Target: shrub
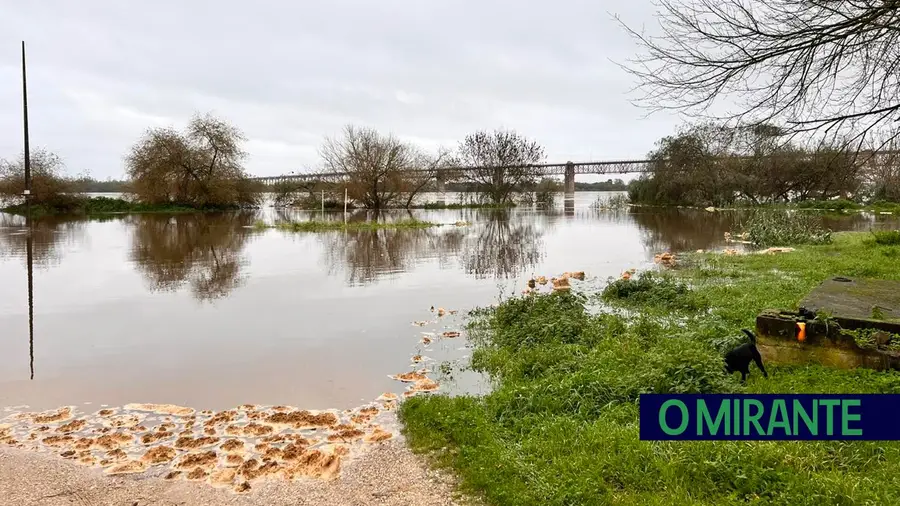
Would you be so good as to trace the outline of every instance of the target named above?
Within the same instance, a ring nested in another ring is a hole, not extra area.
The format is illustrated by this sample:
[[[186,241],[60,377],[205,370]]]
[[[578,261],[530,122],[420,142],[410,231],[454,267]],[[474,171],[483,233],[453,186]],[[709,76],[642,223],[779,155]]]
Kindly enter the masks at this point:
[[[64,165],[60,157],[42,149],[32,151],[30,158],[32,183],[30,204],[41,207],[49,208],[54,211],[63,211],[76,207],[80,201],[77,195],[73,194],[75,187],[73,180],[63,175]],[[22,195],[25,189],[24,155],[20,155],[16,161],[0,160],[0,198],[15,203],[24,201]]]
[[[618,301],[632,306],[643,305],[689,310],[694,311],[706,307],[707,303],[684,283],[676,282],[648,271],[647,271],[629,279],[618,279],[609,284],[603,291],[601,297],[605,302],[613,302]]]
[[[753,213],[744,224],[742,233],[746,233],[748,238],[755,246],[786,246],[808,244],[828,244],[832,242],[832,236],[831,231],[823,226],[820,217],[806,213],[761,210]]]
[[[900,230],[871,230],[875,243],[881,245],[900,245]]]

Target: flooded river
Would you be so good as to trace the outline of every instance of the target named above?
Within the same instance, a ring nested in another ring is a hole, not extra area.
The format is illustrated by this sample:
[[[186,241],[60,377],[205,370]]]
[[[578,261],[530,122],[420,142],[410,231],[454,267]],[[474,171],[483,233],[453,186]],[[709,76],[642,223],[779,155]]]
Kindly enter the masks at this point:
[[[345,409],[399,388],[388,375],[410,371],[410,356],[425,353],[436,362],[468,358],[464,340],[444,340],[423,352],[422,333],[459,329],[464,311],[496,302],[499,296],[522,290],[525,276],[583,270],[597,286],[626,269],[651,263],[655,253],[724,247],[723,236],[741,217],[740,213],[691,210],[653,210],[601,211],[590,207],[600,193],[578,192],[574,207],[539,211],[523,209],[413,211],[415,218],[442,223],[471,222],[471,226],[410,230],[304,233],[253,229],[254,222],[315,217],[320,213],[263,209],[251,212],[210,215],[175,215],[112,216],[101,219],[46,219],[35,222],[32,242],[33,332],[29,329],[27,237],[22,218],[0,214],[0,406],[27,404],[34,410],[75,404],[173,403],[203,409],[223,409],[247,403]],[[875,221],[896,220],[894,216],[856,216],[828,221],[833,230],[867,230]],[[462,374],[453,378],[457,390],[477,392],[486,388],[478,376]],[[421,327],[412,322],[436,319],[431,306],[460,311],[459,316]]]

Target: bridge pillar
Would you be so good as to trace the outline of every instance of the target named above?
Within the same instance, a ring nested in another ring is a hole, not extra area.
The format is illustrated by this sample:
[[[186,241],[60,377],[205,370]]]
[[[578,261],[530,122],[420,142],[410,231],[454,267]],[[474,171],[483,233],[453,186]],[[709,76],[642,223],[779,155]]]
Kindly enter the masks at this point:
[[[574,203],[575,181],[575,170],[574,165],[570,160],[566,165],[564,176],[564,204],[565,214],[568,216],[574,214]]]
[[[574,199],[575,185],[575,173],[574,164],[571,162],[567,162],[566,165],[564,177],[564,190],[568,199],[570,195]]]

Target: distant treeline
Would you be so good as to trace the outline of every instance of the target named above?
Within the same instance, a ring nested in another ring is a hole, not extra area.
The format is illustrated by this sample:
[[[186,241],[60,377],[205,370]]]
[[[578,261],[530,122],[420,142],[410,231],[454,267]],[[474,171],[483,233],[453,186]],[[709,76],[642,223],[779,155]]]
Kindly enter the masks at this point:
[[[128,182],[123,180],[113,180],[109,179],[105,181],[101,181],[90,178],[80,178],[73,181],[73,187],[75,191],[83,193],[118,193],[127,192],[129,188]]]

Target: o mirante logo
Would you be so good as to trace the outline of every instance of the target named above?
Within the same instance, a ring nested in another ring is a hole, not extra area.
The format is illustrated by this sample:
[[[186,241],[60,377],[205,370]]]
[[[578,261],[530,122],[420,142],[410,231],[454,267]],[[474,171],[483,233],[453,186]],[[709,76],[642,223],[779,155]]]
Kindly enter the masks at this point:
[[[900,440],[900,424],[896,423],[900,416],[900,395],[828,395],[796,394],[726,395],[722,394],[696,395],[681,394],[677,395],[648,394],[640,396],[640,434],[642,440],[816,440],[821,439],[844,440]]]

